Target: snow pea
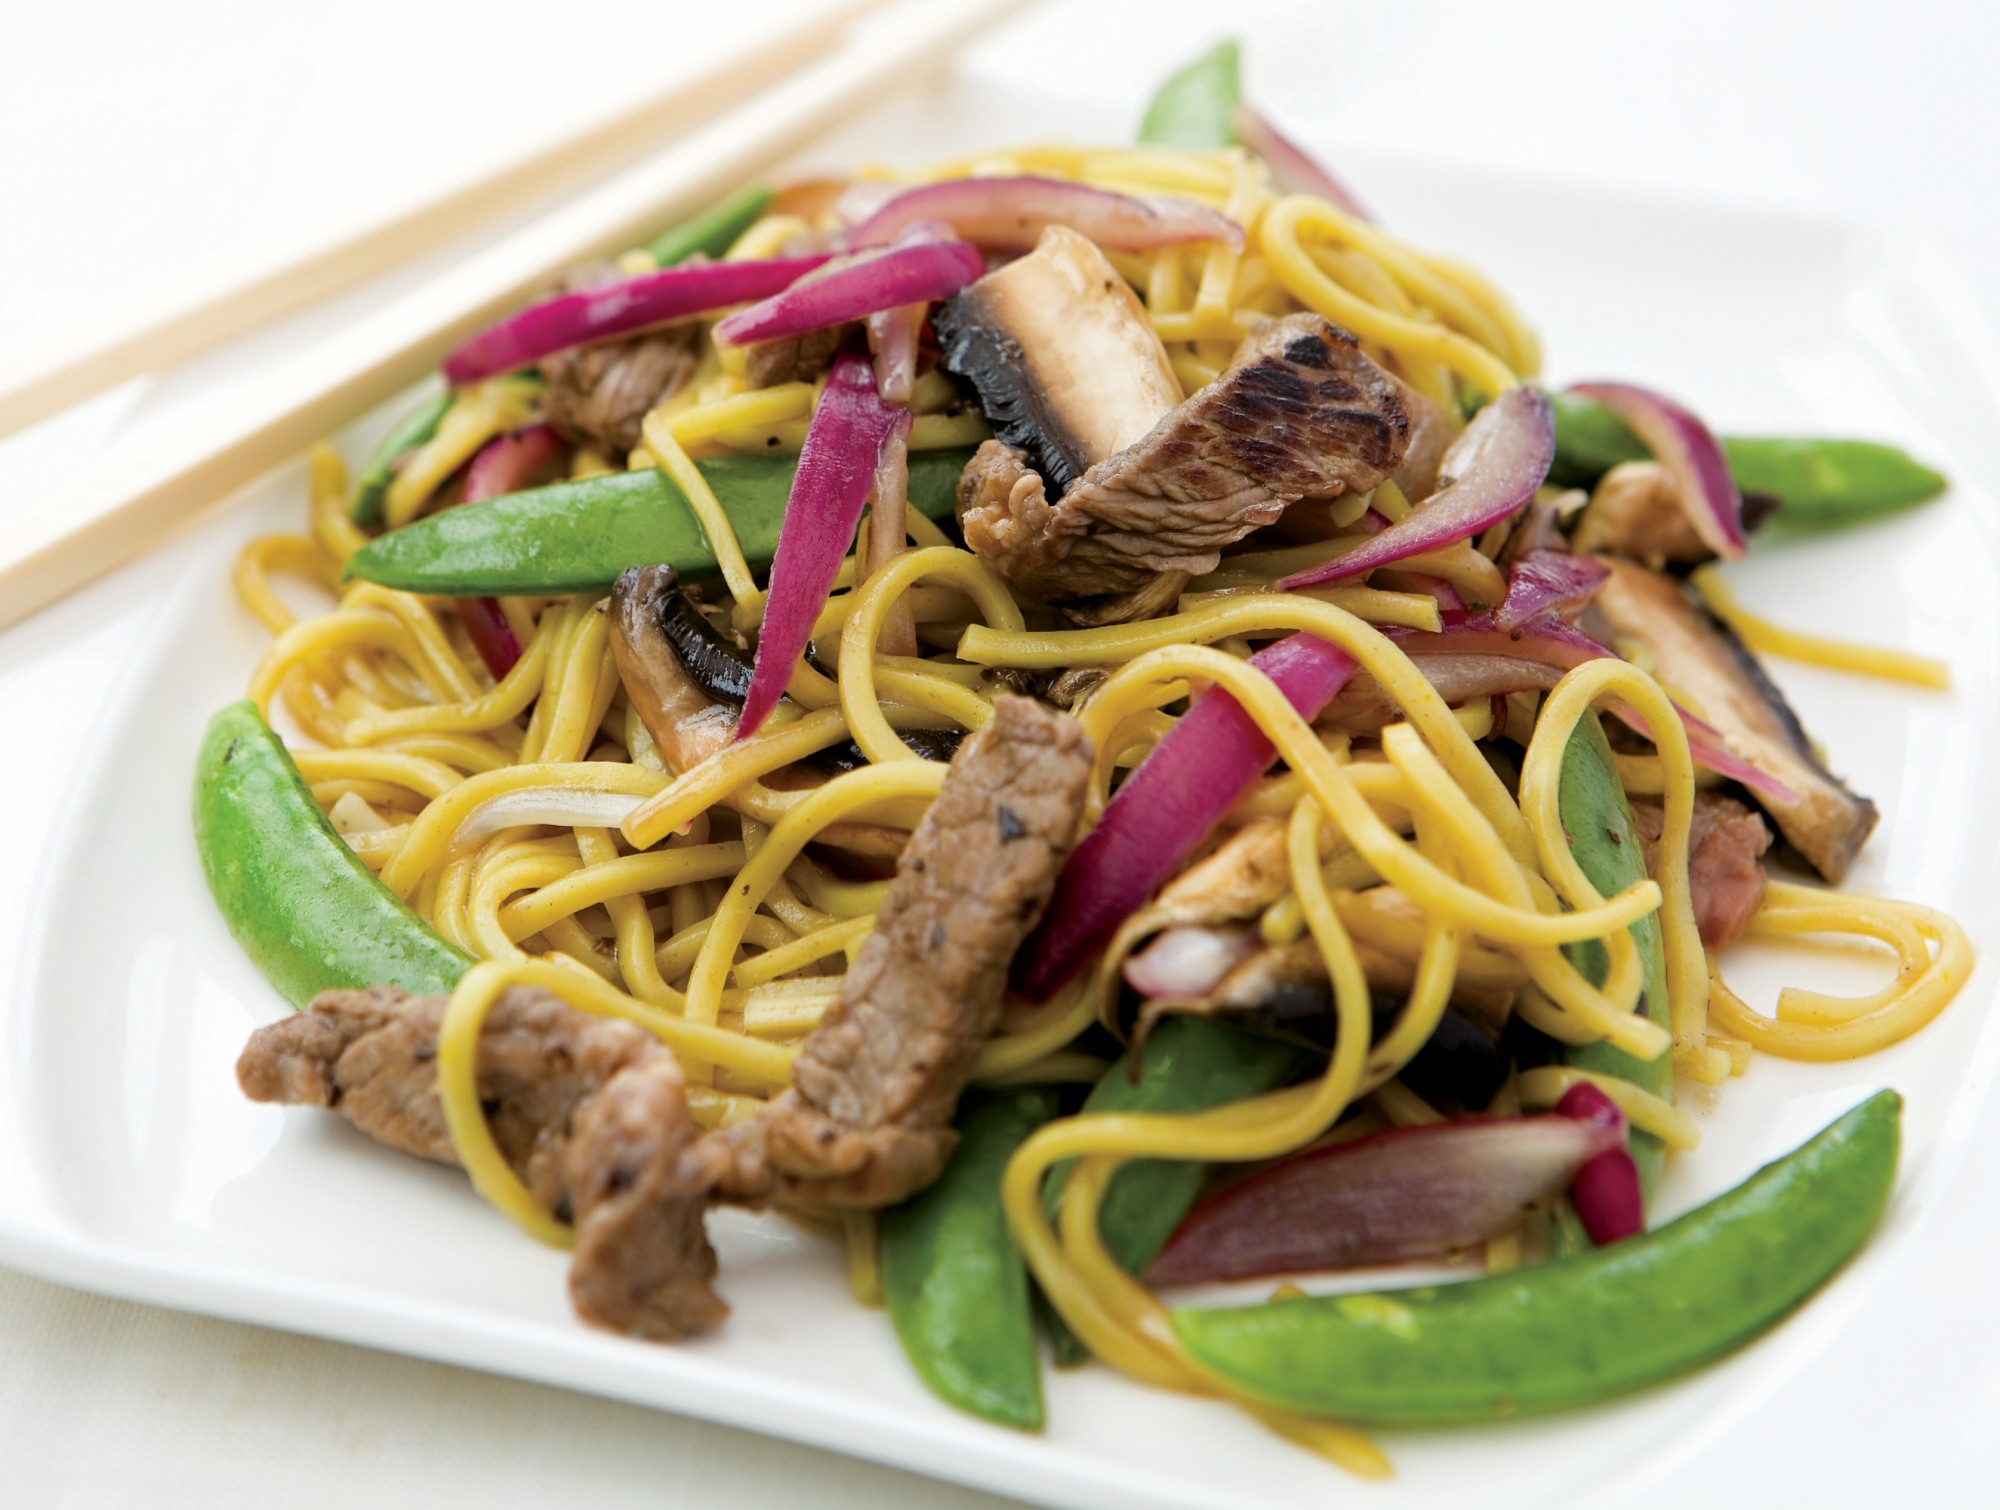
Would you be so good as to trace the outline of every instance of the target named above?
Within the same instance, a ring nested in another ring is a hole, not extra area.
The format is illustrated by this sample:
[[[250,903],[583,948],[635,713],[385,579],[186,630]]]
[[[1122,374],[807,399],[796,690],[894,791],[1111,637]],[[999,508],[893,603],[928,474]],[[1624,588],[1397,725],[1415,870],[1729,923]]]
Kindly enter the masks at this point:
[[[1305,1298],[1234,1309],[1183,1309],[1171,1315],[1176,1334],[1195,1360],[1252,1399],[1295,1410],[1393,1426],[1472,1422],[1599,1401],[1690,1370],[1748,1342],[1796,1307],[1843,1265],[1873,1230],[1886,1203],[1898,1161],[1900,1096],[1885,1089],[1737,1187],[1664,1227],[1569,1261],[1444,1286]]]
[[[1564,751],[1558,806],[1563,827],[1580,868],[1601,893],[1609,897],[1646,877],[1645,860],[1611,752],[1596,714],[1587,714],[1577,725]],[[1670,1054],[1645,1061],[1600,1041],[1563,1049],[1563,1059],[1574,1066],[1627,1080],[1670,1101],[1674,1093]],[[1662,933],[1656,913],[1641,919],[1630,928],[1639,953],[1644,984],[1641,1006],[1651,1021],[1665,1028],[1669,1022]],[[1656,1136],[1633,1128],[1629,1140],[1644,1192],[1650,1197],[1664,1165],[1665,1147]],[[1601,942],[1587,940],[1564,947],[1571,963],[1595,985],[1603,985],[1609,958]]]
[[[1000,1424],[1033,1430],[1043,1423],[1043,1402],[1026,1267],[1010,1236],[999,1193],[1007,1160],[1027,1137],[1057,1113],[1056,1092],[1037,1088],[1001,1096],[968,1098],[955,1121],[961,1138],[941,1176],[924,1193],[882,1214],[880,1256],[884,1301],[906,1354],[927,1385],[946,1402]]]
[[[345,574],[404,591],[460,597],[607,591],[625,567],[669,563],[686,578],[714,571],[717,559],[679,487],[659,469],[641,469],[564,482],[439,512],[372,540],[349,559]],[[697,464],[730,518],[745,556],[755,565],[771,560],[797,463],[796,456],[741,455],[711,458]],[[971,453],[958,449],[910,454],[909,501],[930,519],[948,519],[955,510],[957,479]]]
[[[253,702],[243,700],[222,710],[210,721],[198,755],[194,793],[194,838],[209,888],[233,936],[273,985],[294,1007],[302,1007],[322,990],[391,984],[417,995],[447,992],[473,961],[427,926],[370,873],[321,812],[294,763]]]
[[[761,185],[752,185],[736,192],[693,219],[671,228],[646,247],[658,267],[673,266],[698,253],[713,257],[722,257],[742,233],[761,216],[772,198],[771,190]]]
[[[1133,1079],[1129,1052],[1107,1070],[1084,1103],[1082,1114],[1124,1112],[1192,1113],[1273,1090],[1296,1078],[1309,1062],[1304,1052],[1289,1043],[1198,1016],[1176,1015],[1161,1022],[1145,1043],[1138,1079]],[[1099,1227],[1107,1250],[1129,1272],[1139,1274],[1152,1261],[1196,1199],[1209,1170],[1207,1163],[1143,1158],[1123,1165],[1111,1178],[1099,1210]],[[1052,1311],[1047,1312],[1058,1364],[1070,1366],[1086,1357],[1084,1347]],[[1071,1164],[1065,1161],[1051,1169],[1044,1192],[1045,1209],[1054,1220]]]
[[[1722,437],[1721,442],[1737,485],[1744,491],[1774,495],[1784,503],[1780,517],[1787,527],[1818,528],[1865,521],[1927,500],[1944,490],[1947,479],[1895,447],[1863,440],[1767,437]],[[1557,427],[1557,452],[1549,480],[1567,486],[1590,486],[1613,466],[1652,454],[1620,418],[1595,401],[1558,393],[1553,396]]]
[[[409,454],[434,438],[441,421],[454,402],[454,393],[447,389],[432,396],[405,415],[380,442],[365,464],[349,507],[349,517],[357,525],[379,523],[384,498],[395,477],[398,464]]]
[[[1138,139],[1145,144],[1204,150],[1228,146],[1236,141],[1232,115],[1242,99],[1239,45],[1234,39],[1226,39],[1170,76],[1156,91],[1143,117]]]

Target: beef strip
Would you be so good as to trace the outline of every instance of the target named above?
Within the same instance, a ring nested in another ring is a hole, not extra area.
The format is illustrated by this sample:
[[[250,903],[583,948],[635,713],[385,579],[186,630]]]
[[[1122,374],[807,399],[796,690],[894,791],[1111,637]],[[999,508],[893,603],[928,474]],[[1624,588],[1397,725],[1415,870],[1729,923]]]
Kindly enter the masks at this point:
[[[1695,919],[1704,944],[1713,952],[1726,949],[1741,937],[1763,900],[1766,878],[1760,858],[1772,843],[1772,835],[1760,815],[1741,802],[1719,793],[1701,790],[1696,796],[1690,832],[1689,878]],[[1662,802],[1641,798],[1630,803],[1635,829],[1643,847],[1649,872],[1653,869],[1665,819]]]
[[[812,382],[828,370],[849,332],[857,327],[850,323],[806,332],[797,336],[750,344],[744,350],[746,383],[754,390],[797,381]]]
[[[581,1106],[565,1167],[578,1216],[570,1276],[571,1301],[581,1317],[604,1328],[652,1340],[669,1341],[711,1329],[725,1318],[729,1309],[709,1287],[717,1266],[697,1208],[691,1221],[684,1207],[683,1163],[697,1156],[698,1136],[689,1117],[679,1068],[671,1053],[663,1053],[620,1073]]]
[[[738,1199],[776,1199],[791,1205],[874,1209],[901,1200],[933,1181],[956,1140],[949,1122],[974,1060],[998,1019],[1010,959],[1041,913],[1076,834],[1091,762],[1090,744],[1076,720],[1027,699],[1001,695],[993,723],[966,740],[938,797],[908,841],[875,927],[845,979],[840,999],[807,1040],[793,1069],[794,1086],[753,1122],[731,1130],[736,1165],[723,1190]]]
[[[1135,593],[1161,573],[1213,571],[1225,546],[1276,520],[1293,501],[1373,488],[1401,467],[1411,442],[1413,399],[1404,384],[1366,358],[1352,336],[1313,314],[1276,320],[1245,339],[1224,376],[1178,406],[1137,442],[1095,464],[1055,502],[1024,452],[995,440],[983,444],[959,481],[958,518],[968,544],[1024,591],[1048,600]]]
[[[620,460],[640,445],[644,416],[691,379],[699,360],[700,326],[690,322],[553,353],[538,363],[547,385],[543,400],[545,418],[572,442],[598,444]],[[607,263],[576,269],[563,280],[563,291],[578,291],[616,281],[621,275]]]
[[[706,1285],[716,1267],[700,1225],[668,1221],[657,1200],[698,1135],[687,1113],[678,1063],[671,1052],[634,1024],[578,1013],[547,992],[517,989],[501,994],[482,1029],[476,1071],[480,1095],[496,1145],[542,1209],[577,1228],[570,1284],[578,1312],[598,1326],[665,1340],[707,1329],[727,1312]],[[331,1108],[389,1147],[447,1164],[457,1164],[437,1091],[435,1053],[446,997],[416,998],[380,985],[368,990],[322,992],[304,1013],[256,1030],[237,1063],[238,1081],[251,1100]]]

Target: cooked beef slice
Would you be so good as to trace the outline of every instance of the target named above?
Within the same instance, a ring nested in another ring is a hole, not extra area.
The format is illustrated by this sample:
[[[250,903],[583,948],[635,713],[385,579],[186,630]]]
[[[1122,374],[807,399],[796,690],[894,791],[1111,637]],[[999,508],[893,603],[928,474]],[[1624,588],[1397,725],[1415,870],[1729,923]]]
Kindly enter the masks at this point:
[[[960,480],[958,516],[968,544],[1024,591],[1047,600],[1132,593],[1163,571],[1198,574],[1215,569],[1222,548],[1278,518],[1293,501],[1373,488],[1401,466],[1412,436],[1414,400],[1402,383],[1363,355],[1353,337],[1317,316],[1293,314],[1248,336],[1224,375],[1173,410],[1139,441],[1092,467],[1055,502],[1024,453],[995,440],[982,445]]]

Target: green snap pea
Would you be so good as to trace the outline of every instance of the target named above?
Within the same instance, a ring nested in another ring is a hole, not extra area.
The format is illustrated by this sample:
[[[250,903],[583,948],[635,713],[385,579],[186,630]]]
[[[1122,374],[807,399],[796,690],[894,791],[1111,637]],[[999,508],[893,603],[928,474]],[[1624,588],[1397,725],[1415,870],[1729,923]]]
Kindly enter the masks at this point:
[[[289,754],[250,700],[224,708],[210,721],[198,757],[194,795],[196,847],[212,894],[235,939],[281,994],[297,1008],[323,990],[391,984],[417,995],[448,992],[473,961],[429,928],[372,875],[322,814]]]
[[[349,506],[349,516],[356,524],[372,524],[380,521],[384,498],[395,477],[398,464],[412,452],[433,439],[441,422],[454,403],[454,394],[446,389],[428,399],[403,416],[379,444],[366,463]]]
[[[1806,1299],[1857,1250],[1879,1220],[1893,1182],[1899,1145],[1899,1095],[1884,1090],[1739,1186],[1664,1227],[1571,1260],[1452,1285],[1298,1299],[1231,1310],[1179,1310],[1171,1318],[1177,1335],[1194,1359],[1254,1399],[1290,1409],[1394,1427],[1469,1422],[1596,1402],[1690,1370],[1753,1339]]]
[[[671,563],[685,578],[715,571],[716,556],[679,487],[659,469],[642,469],[569,481],[439,512],[376,538],[351,556],[345,574],[399,590],[458,597],[605,591],[628,566]],[[714,457],[697,464],[730,518],[744,555],[754,565],[771,560],[798,459],[794,455]],[[955,512],[957,479],[971,453],[955,449],[911,453],[908,498],[927,517],[946,520]]]
[[[1558,806],[1563,828],[1579,866],[1599,893],[1610,896],[1647,877],[1645,860],[1610,749],[1597,716],[1592,712],[1579,721],[1564,751]],[[1667,1101],[1674,1095],[1671,1056],[1667,1052],[1647,1061],[1600,1042],[1564,1048],[1563,1059],[1572,1066],[1622,1078]],[[1663,941],[1657,913],[1630,926],[1642,966],[1643,988],[1642,1007],[1649,1019],[1663,1028],[1669,1025]],[[1664,1165],[1665,1149],[1658,1137],[1633,1128],[1629,1137],[1644,1192],[1650,1197]],[[1564,953],[1593,985],[1602,986],[1608,970],[1608,954],[1596,939],[1565,946]]]
[[[1234,39],[1226,39],[1170,76],[1156,91],[1143,117],[1138,139],[1145,144],[1204,150],[1232,145],[1236,139],[1232,115],[1242,99],[1239,45]]]
[[[660,268],[675,265],[698,253],[713,257],[723,256],[745,230],[757,220],[771,201],[772,192],[764,186],[754,185],[738,191],[695,218],[674,227],[649,244],[646,249]]]
[[[1872,519],[1923,502],[1944,490],[1947,479],[1895,447],[1863,440],[1766,437],[1722,437],[1721,442],[1737,485],[1744,491],[1774,495],[1784,503],[1780,518],[1786,527],[1823,528]],[[1599,403],[1571,395],[1554,394],[1558,449],[1549,480],[1565,486],[1589,486],[1614,466],[1652,454],[1623,420]]]
[[[1175,1014],[1159,1024],[1146,1043],[1138,1081],[1131,1077],[1129,1053],[1110,1067],[1085,1101],[1082,1114],[1123,1112],[1194,1113],[1273,1090],[1295,1078],[1308,1062],[1305,1054],[1290,1044],[1206,1018]],[[1210,1167],[1206,1163],[1142,1158],[1125,1164],[1112,1176],[1099,1209],[1099,1226],[1107,1251],[1129,1272],[1139,1274],[1157,1255],[1196,1199]],[[1070,1367],[1088,1355],[1082,1345],[1052,1311],[1048,1315],[1058,1364]],[[1065,1161],[1051,1169],[1044,1192],[1045,1209],[1054,1220],[1071,1164]]]
[[[1006,1163],[1021,1143],[1058,1111],[1055,1091],[1039,1088],[997,1097],[969,1099],[956,1118],[961,1140],[939,1179],[919,1196],[882,1214],[880,1256],[884,1300],[904,1350],[927,1385],[945,1401],[999,1424],[1033,1430],[1044,1422],[1040,1375],[1026,1267],[1010,1236],[999,1192]]]

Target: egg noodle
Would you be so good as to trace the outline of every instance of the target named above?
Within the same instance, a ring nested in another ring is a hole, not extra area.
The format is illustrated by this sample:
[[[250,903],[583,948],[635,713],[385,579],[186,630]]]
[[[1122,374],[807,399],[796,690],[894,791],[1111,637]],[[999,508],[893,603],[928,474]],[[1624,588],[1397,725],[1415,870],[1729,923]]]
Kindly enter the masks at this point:
[[[1695,932],[1687,862],[1697,773],[1669,695],[1637,665],[1599,659],[1568,673],[1545,699],[1512,793],[1474,742],[1494,727],[1491,702],[1454,711],[1379,626],[1439,627],[1432,595],[1356,585],[1277,594],[1270,584],[1353,543],[1344,539],[1230,554],[1164,618],[1094,629],[1031,629],[1005,580],[912,510],[908,549],[865,574],[850,556],[814,631],[836,660],[797,668],[788,705],[759,732],[685,771],[668,770],[619,683],[604,603],[590,595],[500,601],[523,653],[495,682],[450,603],[339,579],[365,534],[349,521],[343,465],[324,447],[311,456],[311,532],[251,541],[234,569],[238,597],[276,636],[250,691],[310,739],[297,761],[317,800],[395,895],[479,961],[451,998],[438,1047],[439,1084],[453,1142],[478,1188],[533,1235],[560,1245],[569,1230],[536,1207],[491,1140],[473,1078],[474,1049],[485,1012],[506,986],[543,986],[581,1010],[637,1022],[680,1056],[695,1119],[711,1127],[744,1119],[787,1083],[796,1047],[835,999],[888,883],[838,874],[808,849],[834,823],[915,824],[946,770],[913,754],[898,730],[984,726],[1003,671],[1100,667],[1108,674],[1079,711],[1098,752],[1087,822],[1205,684],[1235,697],[1285,762],[1227,820],[1283,819],[1290,887],[1259,925],[1270,941],[1309,936],[1326,959],[1338,1030],[1325,1072],[1308,1083],[1193,1115],[1065,1116],[1028,1138],[1007,1167],[1002,1198],[1011,1228],[1046,1296],[1096,1356],[1137,1378],[1181,1390],[1228,1393],[1180,1350],[1160,1303],[1105,1251],[1095,1217],[1109,1177],[1124,1159],[1265,1160],[1314,1144],[1359,1105],[1373,1126],[1437,1118],[1396,1076],[1430,1036],[1460,980],[1503,966],[1532,1025],[1568,1044],[1605,1040],[1713,1086],[1742,1071],[1754,1051],[1795,1059],[1848,1059],[1902,1040],[1936,1015],[1968,977],[1971,950],[1959,925],[1930,908],[1771,882],[1751,935],[1854,934],[1894,953],[1894,980],[1852,1001],[1789,989],[1766,1016],[1731,993]],[[1504,298],[1466,267],[1414,249],[1318,198],[1277,193],[1263,164],[1244,152],[1046,146],[940,164],[929,177],[1037,173],[1131,194],[1186,196],[1235,218],[1245,243],[1111,255],[1142,301],[1187,392],[1217,378],[1241,339],[1270,317],[1313,310],[1357,335],[1368,355],[1455,415],[1537,373],[1537,342]],[[736,625],[755,628],[763,597],[729,521],[694,462],[724,452],[798,450],[818,395],[812,382],[749,389],[740,351],[709,341],[693,378],[648,417],[630,465],[662,468],[682,487],[714,551]],[[1652,878],[1604,898],[1572,858],[1557,807],[1562,752],[1579,720],[1612,703],[1637,711],[1660,739],[1645,787],[1664,798],[1664,829]],[[1094,1078],[1103,1064],[1071,1045],[1111,1010],[1125,937],[1100,968],[1041,1007],[1012,1001],[974,1076],[990,1084]],[[1245,658],[1256,644],[1303,630],[1352,654],[1394,708],[1377,741],[1317,732]],[[536,412],[535,380],[510,376],[470,389],[388,489],[386,521],[407,522],[480,446]],[[912,447],[965,446],[990,433],[940,374],[917,380]],[[1363,1473],[1384,1471],[1382,1455],[1355,1431],[1250,1405],[1270,1425]],[[1635,1012],[1643,981],[1629,925],[1654,914],[1663,928],[1670,1011],[1666,1029]],[[1626,1081],[1600,1078],[1633,1123],[1684,1149],[1699,1136],[1687,1115]],[[1399,956],[1413,985],[1385,1036],[1373,1043],[1364,949]],[[869,764],[804,791],[768,780],[806,756],[853,738]],[[1415,564],[1491,602],[1498,568],[1469,542]],[[1497,1106],[1550,1105],[1582,1070],[1520,1073]],[[774,212],[749,229],[730,256],[767,256],[810,222]],[[597,826],[553,826],[532,816],[555,793],[601,806]],[[299,619],[271,584],[284,575],[334,595],[332,610]],[[1421,913],[1399,930],[1370,922],[1369,890],[1388,885]],[[877,644],[900,605],[926,653],[892,656]],[[1560,946],[1600,939],[1610,968],[1593,986]],[[874,1284],[868,1221],[850,1222],[857,1289]],[[1076,1160],[1055,1223],[1042,1210],[1047,1171]],[[1519,1261],[1518,1236],[1489,1244],[1490,1267]],[[619,462],[584,449],[571,471],[585,477]],[[1387,483],[1375,501],[1390,516],[1409,506]],[[1716,608],[1749,634],[1752,622],[1724,597]]]

